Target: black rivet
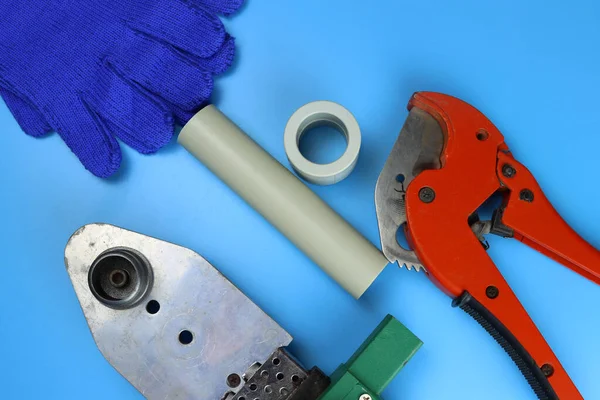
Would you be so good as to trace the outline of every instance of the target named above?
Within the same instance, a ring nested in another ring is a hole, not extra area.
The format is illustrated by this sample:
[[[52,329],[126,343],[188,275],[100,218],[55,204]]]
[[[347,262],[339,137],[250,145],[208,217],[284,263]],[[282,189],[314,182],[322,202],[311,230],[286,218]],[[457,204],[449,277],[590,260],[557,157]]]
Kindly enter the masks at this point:
[[[234,388],[238,387],[241,383],[241,379],[239,375],[234,373],[231,373],[227,378],[227,385],[232,388]]]
[[[532,191],[528,189],[524,189],[520,191],[519,199],[528,202],[532,202],[534,199],[534,195]]]
[[[419,198],[422,202],[427,203],[431,203],[435,198],[435,192],[432,188],[428,187],[424,187],[420,189],[419,194]]]
[[[489,138],[489,134],[485,129],[481,129],[477,131],[476,136],[479,141],[485,141]]]
[[[541,370],[543,374],[547,377],[549,377],[553,375],[554,371],[554,367],[551,365],[547,363],[543,365],[542,364]]]
[[[491,285],[486,288],[486,296],[491,299],[494,299],[498,297],[499,293],[499,291],[497,287]]]
[[[504,164],[502,167],[502,173],[504,177],[508,178],[512,178],[516,173],[516,171],[514,167],[513,167],[509,164]]]

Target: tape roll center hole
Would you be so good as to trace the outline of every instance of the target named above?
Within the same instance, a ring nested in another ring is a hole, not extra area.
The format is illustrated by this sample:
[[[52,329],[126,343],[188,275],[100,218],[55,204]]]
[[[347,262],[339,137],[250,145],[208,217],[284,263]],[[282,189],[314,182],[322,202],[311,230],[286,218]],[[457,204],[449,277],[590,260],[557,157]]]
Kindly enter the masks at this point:
[[[299,129],[298,140],[298,147],[303,157],[314,163],[323,165],[332,163],[339,159],[345,152],[348,145],[347,132],[341,121],[326,120],[320,119],[321,120],[309,121]]]

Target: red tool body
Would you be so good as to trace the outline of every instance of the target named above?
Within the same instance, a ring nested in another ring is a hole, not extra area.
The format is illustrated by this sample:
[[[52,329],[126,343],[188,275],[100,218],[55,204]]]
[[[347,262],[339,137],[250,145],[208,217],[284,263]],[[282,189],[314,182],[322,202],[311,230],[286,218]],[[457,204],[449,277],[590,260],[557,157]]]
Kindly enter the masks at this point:
[[[555,355],[491,259],[470,225],[470,218],[485,201],[497,192],[503,193],[503,202],[497,212],[496,228],[503,232],[502,236],[515,238],[600,285],[600,252],[585,241],[562,219],[545,196],[531,173],[512,156],[501,133],[481,112],[459,99],[438,93],[421,92],[413,95],[409,103],[409,110],[416,107],[425,111],[437,120],[444,134],[444,145],[440,161],[441,168],[424,170],[417,175],[407,188],[406,197],[407,231],[410,242],[432,281],[447,294],[455,299],[453,304],[462,308],[471,315],[500,343],[513,359],[539,398],[575,400],[582,397]],[[423,190],[429,191],[429,196],[423,197]]]

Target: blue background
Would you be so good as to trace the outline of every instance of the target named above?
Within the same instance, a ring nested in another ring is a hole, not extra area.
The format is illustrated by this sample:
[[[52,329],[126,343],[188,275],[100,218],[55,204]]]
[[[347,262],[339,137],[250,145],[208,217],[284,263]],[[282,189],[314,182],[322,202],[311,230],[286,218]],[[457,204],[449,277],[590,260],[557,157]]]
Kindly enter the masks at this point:
[[[72,231],[89,222],[106,222],[189,247],[202,254],[296,338],[291,349],[306,366],[318,365],[328,374],[346,360],[386,313],[392,313],[426,343],[385,392],[385,399],[534,399],[533,394],[510,360],[493,340],[462,311],[450,308],[450,300],[420,274],[389,266],[359,302],[351,298],[227,187],[174,142],[154,156],[142,156],[125,147],[123,169],[114,179],[100,180],[84,170],[56,134],[40,140],[24,135],[4,105],[0,105],[1,276],[0,305],[0,399],[141,399],[141,395],[111,368],[96,348],[63,265],[63,248]],[[250,1],[239,14],[227,22],[230,32],[238,38],[238,58],[232,71],[218,81],[215,103],[284,165],[288,166],[282,143],[283,128],[292,112],[309,101],[324,99],[340,102],[355,115],[363,131],[363,147],[357,167],[348,179],[331,187],[311,187],[370,240],[379,245],[373,197],[376,179],[407,115],[405,107],[412,92],[420,90],[442,91],[466,100],[486,114],[504,134],[515,156],[531,169],[551,201],[571,226],[595,246],[600,248],[600,211],[598,207],[598,111],[600,104],[600,3],[595,1],[396,1]],[[489,252],[586,399],[600,398],[598,286],[515,241],[491,237]]]

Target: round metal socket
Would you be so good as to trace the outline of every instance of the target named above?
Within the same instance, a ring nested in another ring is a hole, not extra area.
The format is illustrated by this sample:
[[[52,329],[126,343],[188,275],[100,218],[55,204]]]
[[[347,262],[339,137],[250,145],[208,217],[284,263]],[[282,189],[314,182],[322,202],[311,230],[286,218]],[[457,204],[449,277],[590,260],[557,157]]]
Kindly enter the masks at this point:
[[[116,247],[105,251],[96,258],[89,269],[88,280],[90,290],[97,300],[106,306],[115,309],[126,309],[136,306],[150,292],[153,282],[153,273],[150,264],[142,254],[132,249],[121,247]]]

